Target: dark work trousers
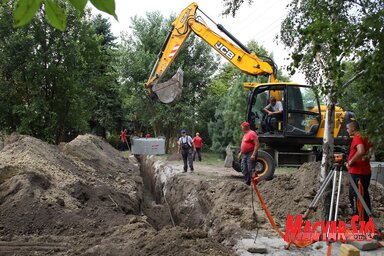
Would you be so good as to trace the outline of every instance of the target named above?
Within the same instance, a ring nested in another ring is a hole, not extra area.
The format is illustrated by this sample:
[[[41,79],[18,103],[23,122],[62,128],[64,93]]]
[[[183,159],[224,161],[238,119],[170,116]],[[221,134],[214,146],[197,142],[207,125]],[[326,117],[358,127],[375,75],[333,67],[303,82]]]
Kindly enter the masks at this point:
[[[251,156],[253,152],[254,151],[247,153],[246,154],[242,153],[241,169],[244,176],[245,182],[249,186],[251,182],[251,178],[252,174],[255,170],[256,165],[257,153],[255,159],[256,160],[251,160]]]
[[[184,163],[184,172],[188,171],[187,170],[187,162],[189,166],[191,171],[193,171],[194,170],[193,165],[193,148],[188,148],[190,149],[182,149],[182,151],[181,151]]]
[[[193,155],[193,161],[195,161],[195,160],[196,152],[198,156],[198,160],[201,161],[202,160],[201,155],[201,148],[196,148],[196,150]]]
[[[359,178],[363,186],[364,195],[363,196],[365,202],[370,210],[371,210],[371,205],[369,193],[368,188],[370,184],[371,174],[367,175],[353,174],[351,174],[352,178],[358,188],[358,182]],[[357,196],[354,190],[350,184],[349,186],[349,199],[352,207],[353,215],[357,215]],[[364,211],[364,217],[365,221],[368,221],[369,217],[365,210]]]
[[[277,124],[280,121],[282,121],[282,115],[280,114],[281,115],[267,116],[265,121],[267,132],[272,132],[276,130],[274,129],[278,130],[278,124]],[[277,127],[273,127],[272,123],[272,118],[273,120],[274,118],[277,125]]]

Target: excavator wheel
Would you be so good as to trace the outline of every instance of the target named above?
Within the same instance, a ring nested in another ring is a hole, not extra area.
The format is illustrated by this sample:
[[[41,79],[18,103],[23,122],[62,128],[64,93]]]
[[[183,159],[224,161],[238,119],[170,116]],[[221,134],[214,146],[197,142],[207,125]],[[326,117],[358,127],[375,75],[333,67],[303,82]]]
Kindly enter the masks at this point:
[[[241,161],[235,160],[234,159],[232,163],[232,167],[235,171],[239,172],[242,172],[241,167]]]
[[[257,164],[256,162],[258,176],[261,176],[263,180],[270,180],[273,178],[275,169],[275,164],[274,160],[270,154],[265,151],[259,149],[258,153]],[[232,165],[233,169],[238,172],[241,172],[241,162],[236,160],[235,159],[232,163]]]
[[[273,179],[275,168],[275,164],[274,160],[270,154],[265,151],[261,150],[258,151],[257,164],[256,162],[257,172],[258,176],[261,176],[263,180],[269,180]]]

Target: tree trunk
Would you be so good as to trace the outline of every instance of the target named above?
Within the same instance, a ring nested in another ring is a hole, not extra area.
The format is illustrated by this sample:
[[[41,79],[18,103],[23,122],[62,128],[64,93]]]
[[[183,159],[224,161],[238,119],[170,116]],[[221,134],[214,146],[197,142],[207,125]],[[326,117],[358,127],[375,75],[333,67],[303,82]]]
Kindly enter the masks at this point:
[[[334,145],[334,130],[335,108],[335,101],[331,95],[327,95],[327,106],[325,118],[324,132],[323,143],[323,153],[321,165],[320,182],[323,183],[326,177],[329,173],[332,166],[333,155]],[[324,192],[323,197],[323,207],[322,211],[323,219],[328,220],[330,207],[332,182],[330,182]]]

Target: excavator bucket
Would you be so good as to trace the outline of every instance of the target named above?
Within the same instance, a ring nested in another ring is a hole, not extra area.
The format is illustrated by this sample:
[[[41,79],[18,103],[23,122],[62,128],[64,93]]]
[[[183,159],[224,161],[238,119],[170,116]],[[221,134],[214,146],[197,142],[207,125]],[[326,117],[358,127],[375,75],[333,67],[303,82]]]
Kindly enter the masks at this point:
[[[156,94],[158,98],[162,103],[167,103],[165,104],[171,103],[179,99],[180,99],[182,91],[183,81],[183,70],[179,67],[177,71],[173,77],[169,80],[165,82],[157,84],[153,86],[152,91]]]

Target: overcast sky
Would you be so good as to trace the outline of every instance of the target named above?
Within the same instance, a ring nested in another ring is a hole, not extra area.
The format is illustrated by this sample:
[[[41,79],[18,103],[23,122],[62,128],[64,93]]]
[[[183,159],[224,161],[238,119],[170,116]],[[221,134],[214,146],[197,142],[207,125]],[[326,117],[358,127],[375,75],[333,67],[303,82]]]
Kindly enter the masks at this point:
[[[266,48],[269,52],[273,52],[275,61],[279,68],[286,74],[288,73],[284,70],[284,65],[288,65],[288,50],[284,49],[282,43],[277,43],[274,39],[280,30],[281,22],[286,15],[286,6],[291,0],[255,0],[250,6],[245,2],[234,18],[227,16],[222,16],[221,13],[224,8],[221,0],[196,1],[201,10],[217,23],[221,24],[232,34],[244,44],[253,39]],[[159,11],[166,17],[173,13],[177,15],[186,7],[194,1],[189,0],[115,0],[116,4],[116,12],[119,20],[118,22],[111,17],[112,31],[118,36],[123,31],[129,31],[130,20],[134,15],[145,16],[145,12]],[[303,75],[297,75],[293,77],[294,82],[304,83]],[[212,30],[214,27],[209,25]]]

